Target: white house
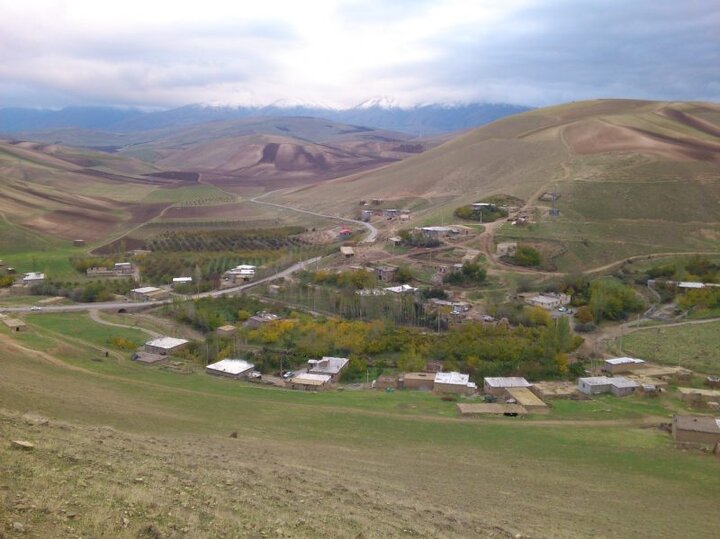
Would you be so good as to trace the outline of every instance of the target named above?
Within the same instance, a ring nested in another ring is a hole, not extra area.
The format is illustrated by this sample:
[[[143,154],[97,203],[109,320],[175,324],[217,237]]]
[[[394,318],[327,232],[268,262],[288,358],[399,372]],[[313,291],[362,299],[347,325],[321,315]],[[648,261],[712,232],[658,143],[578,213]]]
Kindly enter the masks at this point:
[[[228,377],[236,379],[246,377],[254,370],[254,364],[248,362],[242,359],[224,359],[220,361],[206,366],[206,371],[208,374]]]
[[[605,372],[613,374],[614,373],[627,372],[639,367],[645,366],[645,361],[641,359],[626,357],[620,357],[605,360],[602,369]]]
[[[162,355],[167,355],[177,351],[186,346],[190,341],[182,338],[164,337],[160,337],[146,342],[144,346],[146,351],[150,353],[154,353]]]
[[[30,272],[25,274],[22,280],[23,284],[37,284],[43,282],[45,279],[45,274],[37,272]]]
[[[417,291],[417,288],[406,284],[384,288],[386,291],[398,294],[413,293]]]
[[[193,278],[191,277],[176,277],[172,279],[172,286],[191,284],[193,282]]]
[[[346,367],[349,362],[347,358],[330,357],[326,356],[319,360],[308,360],[308,373],[312,374],[329,375],[333,382],[339,379],[341,371]]]
[[[485,393],[497,396],[501,396],[505,393],[505,389],[512,388],[528,388],[533,386],[524,377],[485,377],[483,387]]]
[[[456,372],[438,372],[435,374],[433,390],[438,392],[451,393],[460,393],[471,394],[476,392],[477,388],[476,384],[474,382],[470,382],[468,374]]]

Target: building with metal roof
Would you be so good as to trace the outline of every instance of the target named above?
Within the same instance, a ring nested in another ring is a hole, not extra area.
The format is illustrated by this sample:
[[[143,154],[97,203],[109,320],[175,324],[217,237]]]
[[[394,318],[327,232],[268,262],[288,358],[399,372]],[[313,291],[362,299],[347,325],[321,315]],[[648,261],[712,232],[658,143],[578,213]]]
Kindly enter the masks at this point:
[[[213,375],[222,376],[237,379],[247,377],[254,368],[254,364],[242,359],[224,359],[220,361],[206,366],[206,373]]]

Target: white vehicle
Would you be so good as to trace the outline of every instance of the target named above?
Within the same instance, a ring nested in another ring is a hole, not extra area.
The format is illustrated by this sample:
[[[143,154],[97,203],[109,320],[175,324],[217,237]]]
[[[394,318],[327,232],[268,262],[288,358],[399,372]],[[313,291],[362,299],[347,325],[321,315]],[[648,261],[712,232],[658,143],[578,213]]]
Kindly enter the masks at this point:
[[[36,305],[32,305],[34,306],[31,306],[31,311],[41,311],[42,309],[42,307]]]

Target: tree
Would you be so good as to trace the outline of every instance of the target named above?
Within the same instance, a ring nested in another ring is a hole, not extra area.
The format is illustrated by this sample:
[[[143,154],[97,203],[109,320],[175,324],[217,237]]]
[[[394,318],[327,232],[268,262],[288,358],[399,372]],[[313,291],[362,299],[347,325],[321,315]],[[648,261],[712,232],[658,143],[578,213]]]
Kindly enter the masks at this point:
[[[398,369],[403,372],[409,372],[420,371],[425,368],[426,363],[423,359],[417,352],[415,345],[413,344],[399,357],[397,364]]]
[[[529,246],[518,246],[515,255],[512,257],[515,264],[526,267],[536,267],[541,265],[541,257],[539,252],[535,249]]]
[[[579,323],[584,324],[588,324],[594,322],[594,317],[592,309],[586,305],[579,308],[578,309],[575,315]]]
[[[413,274],[410,268],[406,265],[403,265],[398,268],[396,275],[396,280],[401,283],[406,283],[410,282],[413,278]]]

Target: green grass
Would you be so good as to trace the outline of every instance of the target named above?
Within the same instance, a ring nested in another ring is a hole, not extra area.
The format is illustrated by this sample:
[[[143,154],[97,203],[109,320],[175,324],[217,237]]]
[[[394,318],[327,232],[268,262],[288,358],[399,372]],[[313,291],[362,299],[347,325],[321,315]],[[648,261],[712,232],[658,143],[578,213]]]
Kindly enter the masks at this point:
[[[697,324],[690,324],[672,327],[660,327],[635,331],[623,337],[622,346],[623,352],[637,357],[642,357],[666,364],[677,365],[708,374],[720,374],[720,321]]]
[[[194,185],[170,189],[158,189],[150,193],[144,198],[143,202],[148,203],[173,203],[181,205],[190,205],[203,202],[211,204],[234,202],[235,198],[210,185]]]

